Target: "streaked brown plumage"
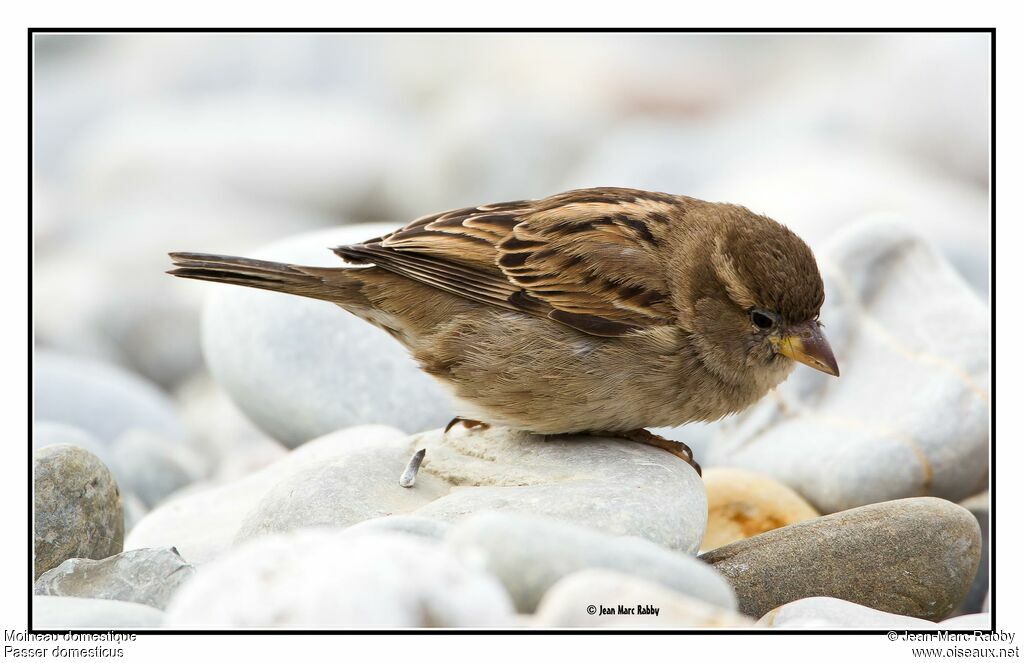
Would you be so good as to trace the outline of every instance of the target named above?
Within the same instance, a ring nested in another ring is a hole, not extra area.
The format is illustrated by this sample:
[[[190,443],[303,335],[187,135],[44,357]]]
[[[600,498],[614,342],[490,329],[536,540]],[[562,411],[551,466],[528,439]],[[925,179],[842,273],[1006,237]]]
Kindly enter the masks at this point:
[[[603,188],[571,191],[540,200],[485,205],[424,217],[386,236],[333,250],[356,267],[318,268],[203,254],[174,253],[174,275],[280,291],[331,301],[382,328],[407,347],[426,371],[452,389],[465,417],[544,434],[592,431],[619,432],[640,439],[643,428],[715,420],[748,407],[788,376],[796,360],[837,376],[838,369],[816,321],[825,294],[813,254],[801,239],[779,223],[739,206],[631,189]]]

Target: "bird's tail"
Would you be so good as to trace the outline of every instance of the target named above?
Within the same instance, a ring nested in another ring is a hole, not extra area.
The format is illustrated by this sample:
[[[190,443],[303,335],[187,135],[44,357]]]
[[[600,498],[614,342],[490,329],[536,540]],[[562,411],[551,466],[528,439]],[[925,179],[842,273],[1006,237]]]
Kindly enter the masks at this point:
[[[361,287],[362,281],[357,274],[364,269],[356,268],[333,268],[307,267],[283,263],[230,256],[196,253],[176,252],[169,254],[175,267],[167,273],[178,277],[232,284],[287,293],[344,304],[356,304],[362,300]]]

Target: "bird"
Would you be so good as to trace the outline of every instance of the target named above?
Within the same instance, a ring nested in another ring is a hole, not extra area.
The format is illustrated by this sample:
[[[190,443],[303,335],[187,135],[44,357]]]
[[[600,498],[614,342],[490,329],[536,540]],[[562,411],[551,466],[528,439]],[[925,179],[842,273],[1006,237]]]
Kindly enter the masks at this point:
[[[798,362],[838,378],[840,370],[819,319],[825,291],[813,252],[799,236],[779,222],[739,205],[629,188],[605,187],[572,190],[540,199],[478,205],[425,216],[380,237],[331,249],[344,262],[336,267],[315,267],[203,253],[171,252],[174,276],[263,289],[329,301],[387,332],[409,351],[422,369],[450,390],[459,414],[444,432],[460,421],[467,427],[496,425],[546,436],[581,434],[616,437],[665,449],[701,471],[689,447],[646,430],[714,420],[745,410],[786,379]]]

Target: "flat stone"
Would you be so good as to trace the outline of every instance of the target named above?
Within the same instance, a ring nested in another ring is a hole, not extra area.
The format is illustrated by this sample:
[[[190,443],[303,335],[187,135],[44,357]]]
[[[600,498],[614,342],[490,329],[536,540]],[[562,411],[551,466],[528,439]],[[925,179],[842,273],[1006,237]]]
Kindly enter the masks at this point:
[[[971,513],[955,504],[936,498],[924,497],[899,500],[861,507],[777,529],[702,554],[701,559],[712,565],[730,581],[737,595],[741,612],[757,618],[778,606],[806,597],[829,596],[888,612],[935,621],[947,616],[964,598],[976,571],[980,554],[981,537],[977,523]]]
[[[761,402],[723,425],[709,448],[708,463],[746,468],[768,474],[794,489],[824,514],[903,497],[931,495],[957,501],[986,488],[988,479],[989,373],[990,311],[927,240],[898,224],[879,219],[858,223],[841,232],[818,257],[827,295],[821,318],[843,374],[839,379],[799,366],[787,381]]]
[[[182,587],[167,610],[167,628],[353,628],[506,627],[512,624],[512,604],[498,580],[458,559],[442,545],[419,536],[391,532],[354,534],[323,528],[271,535],[249,542],[201,568],[195,577]]]
[[[708,501],[708,526],[700,549],[709,550],[774,529],[817,517],[819,513],[792,489],[766,475],[737,468],[708,468],[702,474]]]
[[[35,577],[71,558],[79,557],[102,559],[121,552],[124,538],[124,518],[119,490],[111,473],[96,456],[83,449],[71,445],[57,444],[35,451],[33,461],[34,491],[34,565]]]
[[[401,441],[406,437],[400,431],[386,426],[357,426],[315,440],[293,451],[280,460],[246,477],[220,485],[198,488],[167,500],[144,517],[130,532],[126,542],[129,549],[175,546],[185,559],[197,564],[211,560],[232,547],[243,521],[277,485],[296,473],[308,468],[315,472],[325,460],[347,452],[363,454],[364,447],[380,444],[390,449],[389,441]],[[268,532],[270,526],[252,525]],[[397,474],[391,480],[397,488]]]
[[[615,571],[593,568],[571,573],[558,581],[546,592],[538,606],[531,625],[540,628],[672,628],[676,629],[749,628],[754,625],[754,621],[733,611],[700,601],[656,583]],[[591,615],[589,606],[594,606],[595,613]]]
[[[883,630],[933,630],[937,628],[936,622],[878,610],[841,599],[824,596],[817,596],[800,599],[778,607],[768,612],[756,623],[766,628],[783,629],[823,629],[834,628]]]
[[[447,494],[416,510],[417,515],[453,522],[478,511],[506,511],[546,516],[616,535],[634,535],[679,552],[696,553],[706,525],[707,504],[701,479],[689,465],[663,450],[617,439],[580,436],[551,438],[520,433],[497,427],[468,430],[458,425],[445,435],[436,430],[412,437],[410,449],[427,449],[416,485],[426,476],[442,479],[453,487]]]
[[[32,628],[39,630],[52,630],[61,631],[87,629],[118,629],[157,628],[163,623],[164,613],[150,606],[138,603],[115,600],[54,596],[34,596],[33,601]],[[61,644],[65,646],[89,648],[89,643]]]
[[[55,568],[41,575],[35,582],[34,591],[35,595],[64,596],[125,601],[145,604],[163,610],[179,586],[194,575],[195,568],[182,559],[174,548],[154,548],[127,551],[102,560],[94,560],[78,558],[67,560]]]
[[[737,604],[727,581],[708,565],[691,556],[667,549],[639,537],[616,537],[588,528],[547,518],[508,513],[488,513],[475,516],[455,526],[446,537],[447,544],[465,559],[481,566],[500,579],[512,597],[518,612],[532,613],[546,592],[563,577],[587,568],[601,568],[631,574],[713,605],[732,610]]]
[[[404,348],[385,333],[331,303],[237,286],[206,284],[210,292],[202,322],[203,350],[211,373],[244,413],[269,435],[291,447],[342,428],[360,424],[386,424],[411,433],[443,425],[455,415],[441,386],[420,370]],[[329,247],[361,241],[392,231],[401,223],[354,225],[299,235],[250,253],[251,257],[329,267],[344,266]]]

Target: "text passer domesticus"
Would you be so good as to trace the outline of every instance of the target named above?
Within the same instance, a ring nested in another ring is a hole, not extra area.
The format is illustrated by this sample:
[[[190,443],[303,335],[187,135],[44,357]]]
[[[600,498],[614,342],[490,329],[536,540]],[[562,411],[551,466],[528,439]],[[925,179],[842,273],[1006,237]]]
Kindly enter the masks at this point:
[[[739,206],[632,189],[595,188],[569,191],[540,200],[483,205],[424,217],[386,236],[332,250],[349,263],[366,267],[320,268],[198,253],[172,253],[176,276],[275,290],[333,302],[384,330],[409,349],[422,368],[453,391],[464,422],[496,424],[541,434],[583,433],[608,434],[666,448],[698,468],[687,446],[648,433],[645,428],[714,420],[747,408],[784,379],[797,361],[837,377],[838,366],[817,320],[825,293],[812,251],[799,237],[779,223]]]

